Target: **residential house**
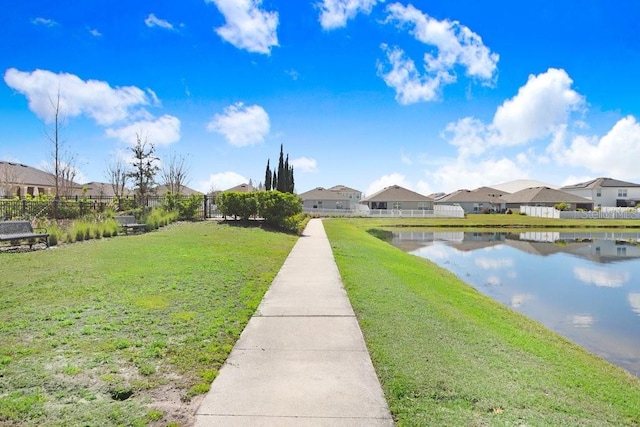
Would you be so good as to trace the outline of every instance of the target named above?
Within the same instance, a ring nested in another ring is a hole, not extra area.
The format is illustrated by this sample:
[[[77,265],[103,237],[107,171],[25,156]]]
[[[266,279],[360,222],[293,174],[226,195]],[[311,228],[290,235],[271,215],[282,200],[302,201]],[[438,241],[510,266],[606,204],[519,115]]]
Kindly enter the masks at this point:
[[[584,198],[591,199],[596,207],[633,207],[640,206],[640,184],[637,184],[614,179],[601,177],[588,181],[572,185],[562,187],[561,190]]]
[[[23,164],[14,162],[0,161],[0,197],[24,197],[28,195],[35,196],[44,194],[55,195],[55,175],[49,173]]]
[[[328,189],[328,190],[337,192],[347,197],[351,200],[356,204],[359,203],[362,198],[362,192],[358,190],[342,185],[337,185]]]
[[[342,185],[338,185],[327,189],[320,187],[315,188],[299,195],[303,202],[303,209],[313,210],[314,209],[342,209],[351,211],[355,209],[359,203],[363,194],[359,191]]]
[[[472,191],[464,189],[456,191],[438,199],[434,203],[437,205],[455,205],[459,206],[467,213],[503,212],[506,208],[506,202],[502,197],[506,193],[490,187],[481,187]]]
[[[184,185],[182,185],[180,189],[180,194],[184,196],[198,195],[202,195],[203,193]],[[170,188],[166,185],[163,184],[156,187],[155,191],[158,196],[160,196],[164,195],[170,191]]]
[[[303,209],[345,209],[350,210],[352,207],[352,201],[346,196],[334,191],[320,187],[316,188],[300,194],[299,195],[303,202]]]
[[[115,194],[112,183],[98,182],[90,182],[77,187],[73,190],[72,195],[80,197],[84,196],[92,199],[109,198],[115,197]],[[133,192],[129,189],[125,188],[124,193],[125,196],[133,196]]]
[[[566,203],[570,210],[582,209],[589,210],[593,210],[593,201],[582,197],[559,190],[552,189],[547,187],[535,187],[522,190],[512,194],[508,194],[501,196],[506,200],[506,209],[519,210],[521,206],[543,206],[552,207],[560,203]]]
[[[248,183],[243,183],[223,191],[224,192],[249,192],[258,191],[258,189],[250,182]]]
[[[361,203],[367,205],[372,210],[432,210],[434,202],[432,198],[407,189],[397,185],[393,185],[385,188],[363,199]]]

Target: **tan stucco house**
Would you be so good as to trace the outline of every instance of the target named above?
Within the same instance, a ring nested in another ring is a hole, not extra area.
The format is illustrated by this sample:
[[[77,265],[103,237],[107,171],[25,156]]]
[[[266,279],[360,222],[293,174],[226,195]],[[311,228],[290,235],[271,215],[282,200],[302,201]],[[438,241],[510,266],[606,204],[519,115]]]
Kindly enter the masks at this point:
[[[372,210],[432,210],[434,203],[433,199],[419,193],[407,189],[397,185],[393,185],[385,188],[363,199],[361,203],[365,204]]]

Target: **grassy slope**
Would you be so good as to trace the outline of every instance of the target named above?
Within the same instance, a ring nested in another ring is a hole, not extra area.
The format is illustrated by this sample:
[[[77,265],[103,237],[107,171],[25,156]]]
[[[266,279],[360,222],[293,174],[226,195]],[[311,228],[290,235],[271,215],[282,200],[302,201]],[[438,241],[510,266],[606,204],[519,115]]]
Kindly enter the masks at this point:
[[[0,254],[0,424],[9,423],[37,425],[142,425],[162,417],[165,426],[172,415],[148,408],[162,408],[163,394],[177,390],[183,399],[205,392],[296,240],[295,236],[205,222],[179,224],[151,233],[74,244],[45,251]],[[134,395],[124,401],[115,400],[130,392]]]
[[[393,414],[399,425],[453,425],[601,426],[640,425],[640,380],[572,344],[538,324],[480,294],[448,272],[427,261],[407,254],[369,235],[356,225],[359,221],[339,220],[324,220],[325,225],[346,288],[362,329]]]

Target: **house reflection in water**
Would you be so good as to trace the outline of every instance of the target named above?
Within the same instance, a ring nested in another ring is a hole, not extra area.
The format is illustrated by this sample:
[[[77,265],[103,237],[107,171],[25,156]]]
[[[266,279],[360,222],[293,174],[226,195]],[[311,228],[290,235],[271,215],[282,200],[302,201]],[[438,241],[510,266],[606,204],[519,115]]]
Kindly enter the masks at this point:
[[[484,294],[540,322],[591,351],[626,369],[635,375],[640,375],[640,279],[640,233],[589,233],[517,231],[488,233],[469,231],[411,231],[388,233],[390,243],[412,254],[426,258],[449,270]]]

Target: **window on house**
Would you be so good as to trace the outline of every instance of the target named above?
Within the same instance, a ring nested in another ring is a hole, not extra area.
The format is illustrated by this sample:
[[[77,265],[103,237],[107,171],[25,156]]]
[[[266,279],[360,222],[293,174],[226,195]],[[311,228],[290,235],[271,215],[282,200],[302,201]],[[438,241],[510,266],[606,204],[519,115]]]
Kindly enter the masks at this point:
[[[618,197],[627,197],[627,189],[618,189]]]
[[[401,202],[393,202],[393,209],[398,210],[402,209],[401,208]]]
[[[599,187],[596,191],[596,197],[601,197],[601,190]]]
[[[626,256],[626,247],[617,247],[617,255],[620,256]]]

